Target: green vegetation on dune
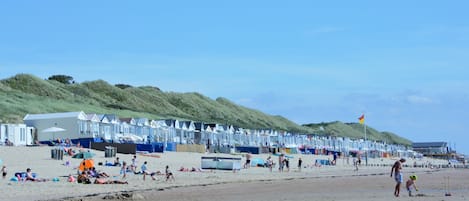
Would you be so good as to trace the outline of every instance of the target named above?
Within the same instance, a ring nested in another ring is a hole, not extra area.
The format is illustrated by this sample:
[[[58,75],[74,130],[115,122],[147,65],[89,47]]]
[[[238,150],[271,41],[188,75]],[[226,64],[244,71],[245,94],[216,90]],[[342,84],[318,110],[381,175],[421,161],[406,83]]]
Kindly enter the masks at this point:
[[[213,123],[230,124],[244,128],[257,129],[273,129],[298,133],[312,133],[322,135],[330,135],[357,138],[362,138],[363,132],[353,124],[345,124],[338,122],[315,124],[310,124],[302,126],[280,116],[269,115],[257,110],[238,105],[225,98],[220,97],[215,100],[198,93],[188,93],[162,92],[159,88],[151,86],[134,87],[124,84],[112,85],[103,80],[99,80],[80,83],[57,81],[53,79],[44,80],[28,74],[20,74],[0,81],[0,121],[19,123],[27,113],[39,113],[81,111],[88,113],[111,113],[123,117],[144,117],[152,119],[175,118]],[[408,144],[409,141],[394,134],[385,132],[381,133],[369,127],[370,139],[397,143]]]
[[[224,98],[219,98],[215,100],[198,93],[187,93],[161,92],[158,88],[149,86],[141,87],[134,87],[122,84],[115,86],[101,80],[69,84],[52,80],[43,80],[34,76],[25,74],[20,74],[1,81],[0,119],[5,122],[20,122],[26,113],[44,113],[49,112],[82,111],[89,113],[113,113],[125,117],[145,117],[153,119],[170,118],[175,118],[214,123],[230,124],[246,128],[270,128],[288,131],[300,131],[306,133],[310,130],[285,119],[268,115],[261,112],[237,105]]]
[[[312,129],[314,133],[318,133],[322,135],[331,136],[335,136],[348,137],[353,139],[364,138],[365,131],[364,130],[364,125],[357,123],[344,123],[336,121],[336,122],[325,123],[311,124],[306,124],[302,126],[308,127]],[[375,141],[379,141],[394,144],[399,144],[410,145],[411,141],[408,140],[390,132],[380,132],[368,126],[366,128],[367,139]]]

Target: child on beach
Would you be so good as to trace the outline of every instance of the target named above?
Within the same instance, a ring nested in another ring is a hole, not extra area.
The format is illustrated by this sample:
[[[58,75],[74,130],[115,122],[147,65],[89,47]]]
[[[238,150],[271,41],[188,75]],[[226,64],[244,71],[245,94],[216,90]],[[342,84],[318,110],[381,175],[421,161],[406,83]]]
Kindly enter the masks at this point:
[[[7,174],[7,170],[5,165],[4,165],[1,170],[2,174],[2,177],[4,180]]]
[[[137,170],[137,157],[135,154],[131,160],[131,164],[130,167],[131,171],[135,173]]]
[[[406,184],[406,188],[409,194],[409,196],[412,196],[411,189],[412,185],[416,191],[418,191],[418,187],[417,189],[415,182],[417,180],[417,176],[415,175],[411,175],[409,179],[407,180]]]
[[[173,173],[169,170],[169,166],[167,164],[165,171],[166,177],[166,181],[172,180],[175,181],[175,179]]]
[[[149,174],[147,170],[147,161],[144,161],[144,162],[141,167],[141,172],[143,175],[143,180],[145,180],[147,174]]]
[[[127,166],[126,162],[124,161],[123,161],[120,172],[123,176],[122,175],[122,179],[126,178]]]

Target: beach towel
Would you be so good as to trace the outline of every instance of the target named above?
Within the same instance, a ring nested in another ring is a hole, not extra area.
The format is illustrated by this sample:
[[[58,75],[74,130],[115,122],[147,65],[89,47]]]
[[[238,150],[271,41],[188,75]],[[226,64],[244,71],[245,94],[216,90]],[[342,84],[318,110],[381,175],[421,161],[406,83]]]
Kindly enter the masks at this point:
[[[264,167],[265,165],[265,161],[263,159],[259,158],[253,158],[255,159],[251,159],[251,164],[249,164],[253,167]]]

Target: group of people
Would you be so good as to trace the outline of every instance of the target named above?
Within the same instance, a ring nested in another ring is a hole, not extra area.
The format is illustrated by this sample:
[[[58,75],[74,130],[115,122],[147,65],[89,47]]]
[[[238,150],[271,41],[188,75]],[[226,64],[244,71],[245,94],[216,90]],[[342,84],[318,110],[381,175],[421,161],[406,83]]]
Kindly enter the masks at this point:
[[[76,180],[78,183],[87,184],[92,184],[90,183],[99,184],[128,184],[128,182],[126,181],[115,180],[107,179],[109,176],[105,176],[105,175],[94,177],[95,178],[94,182],[91,182],[91,178],[93,178],[93,176],[87,171],[82,171],[80,175],[79,174]],[[71,182],[75,182],[75,178],[71,175],[69,175],[68,181]]]
[[[285,154],[280,154],[279,156],[278,163],[279,167],[278,168],[279,172],[287,171],[287,173],[290,169],[290,162],[289,158],[284,155]],[[267,160],[266,158],[265,166],[268,167],[271,172],[272,172],[272,170],[275,165],[275,164],[271,156],[268,156]],[[301,171],[302,165],[303,162],[301,157],[299,157],[298,160],[298,171]]]
[[[392,167],[390,176],[393,177],[396,182],[396,185],[394,189],[394,196],[399,197],[400,195],[401,184],[403,183],[403,180],[402,165],[406,160],[404,158],[400,158],[402,159],[396,161]],[[418,189],[415,183],[417,179],[417,175],[412,175],[408,177],[410,178],[406,181],[406,189],[408,192],[409,196],[412,196],[412,186],[417,192],[418,190]]]
[[[36,175],[32,172],[31,168],[27,168],[26,171],[27,172],[21,172],[15,173],[14,178],[18,180],[19,181],[23,180],[24,181],[30,181],[43,182],[48,180],[46,179],[44,179],[36,178]],[[2,178],[5,179],[7,175],[7,167],[4,165],[3,165],[1,170],[0,171],[2,174]]]
[[[86,166],[86,160],[83,160],[82,164],[81,165],[85,168],[80,172],[78,169],[78,175],[76,180],[78,183],[89,184],[93,183],[98,184],[127,184],[127,182],[126,181],[114,180],[109,180],[110,175],[105,172],[101,171],[98,171],[94,166],[90,167],[89,168],[87,164]],[[71,175],[69,175],[68,181],[71,182],[75,182],[75,178]],[[90,182],[92,178],[95,178],[94,182]]]
[[[121,166],[120,174],[122,174],[122,179],[126,178],[127,172],[131,172],[135,174],[142,174],[143,176],[143,180],[146,180],[146,176],[149,174],[153,181],[154,180],[158,180],[156,177],[157,175],[165,175],[166,179],[166,181],[175,181],[174,175],[173,174],[170,170],[168,165],[166,166],[164,174],[160,171],[156,171],[154,172],[149,171],[147,165],[147,161],[144,161],[140,168],[140,171],[138,171],[138,166],[137,157],[135,154],[131,160],[131,162],[130,166],[127,166],[127,164],[124,160],[121,165],[118,157],[117,156],[115,163],[114,161],[114,166]]]

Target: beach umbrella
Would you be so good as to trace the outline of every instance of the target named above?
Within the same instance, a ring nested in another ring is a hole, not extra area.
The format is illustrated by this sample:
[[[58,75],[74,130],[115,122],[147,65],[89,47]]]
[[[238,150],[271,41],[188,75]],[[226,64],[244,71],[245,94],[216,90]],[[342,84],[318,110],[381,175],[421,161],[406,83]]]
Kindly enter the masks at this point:
[[[91,152],[80,152],[72,156],[72,158],[83,159],[88,159],[93,158],[93,157],[95,154]]]
[[[54,134],[58,132],[62,132],[67,130],[66,129],[58,127],[54,127],[56,126],[48,128],[47,128],[41,131],[44,133],[51,133],[53,134],[52,139],[56,138],[55,137],[55,135]]]

